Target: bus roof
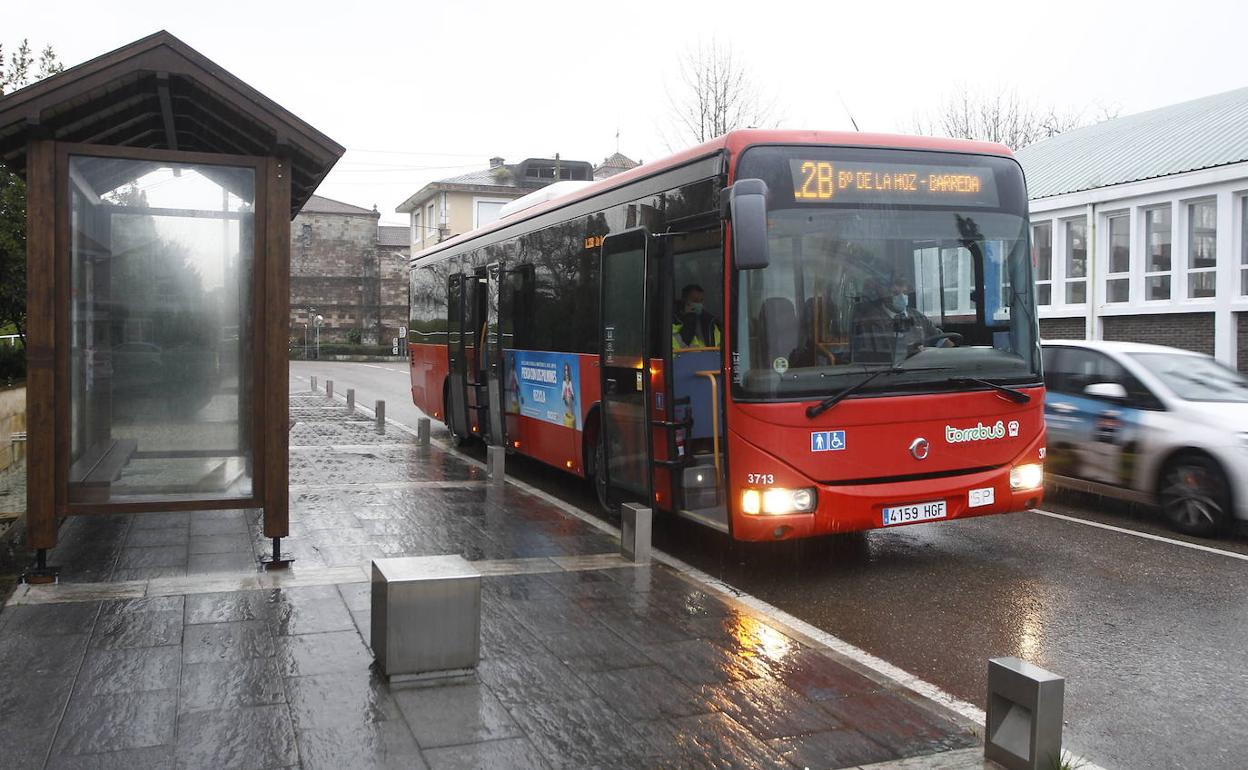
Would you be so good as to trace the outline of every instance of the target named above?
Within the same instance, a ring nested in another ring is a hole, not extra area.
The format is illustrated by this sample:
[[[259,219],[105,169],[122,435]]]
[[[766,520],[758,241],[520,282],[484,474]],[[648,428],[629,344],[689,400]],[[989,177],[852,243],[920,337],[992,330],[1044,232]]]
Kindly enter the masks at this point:
[[[414,255],[412,261],[420,261],[461,244],[542,214],[654,175],[704,157],[725,151],[732,157],[737,157],[748,146],[762,144],[808,144],[924,150],[1013,157],[1011,151],[1000,143],[938,137],[837,131],[762,129],[739,129],[653,162],[647,163],[502,218],[486,226],[469,231]]]

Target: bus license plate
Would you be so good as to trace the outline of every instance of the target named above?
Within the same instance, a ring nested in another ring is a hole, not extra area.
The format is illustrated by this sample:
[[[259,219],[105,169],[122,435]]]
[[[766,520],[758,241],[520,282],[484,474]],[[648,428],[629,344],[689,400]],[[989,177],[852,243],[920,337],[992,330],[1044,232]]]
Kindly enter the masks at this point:
[[[946,501],[935,501],[883,508],[883,526],[911,523],[945,518],[947,514]]]

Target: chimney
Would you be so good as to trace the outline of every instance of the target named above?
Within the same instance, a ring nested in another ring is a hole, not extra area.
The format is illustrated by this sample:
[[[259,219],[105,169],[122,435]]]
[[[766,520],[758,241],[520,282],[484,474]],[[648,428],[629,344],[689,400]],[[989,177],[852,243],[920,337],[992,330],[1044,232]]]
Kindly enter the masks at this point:
[[[496,156],[489,159],[490,169],[501,167],[504,163],[504,158]]]

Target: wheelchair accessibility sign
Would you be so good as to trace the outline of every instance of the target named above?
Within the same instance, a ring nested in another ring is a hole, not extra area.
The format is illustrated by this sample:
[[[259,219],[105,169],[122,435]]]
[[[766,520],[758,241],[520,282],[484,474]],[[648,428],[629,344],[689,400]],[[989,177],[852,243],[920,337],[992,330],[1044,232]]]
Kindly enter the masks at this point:
[[[811,433],[811,452],[837,451],[846,449],[846,442],[845,431],[841,430],[837,431],[817,431]]]

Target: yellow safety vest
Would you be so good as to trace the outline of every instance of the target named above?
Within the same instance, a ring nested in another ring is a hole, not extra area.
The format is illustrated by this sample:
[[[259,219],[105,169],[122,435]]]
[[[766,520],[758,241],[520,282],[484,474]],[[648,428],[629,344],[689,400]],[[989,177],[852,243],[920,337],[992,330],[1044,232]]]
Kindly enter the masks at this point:
[[[681,334],[683,324],[679,323],[673,323],[672,328],[672,347],[673,351],[677,351],[708,347],[696,332],[692,341],[687,346]],[[718,347],[721,343],[721,333],[718,325],[713,325],[712,328],[714,336],[714,347]]]

